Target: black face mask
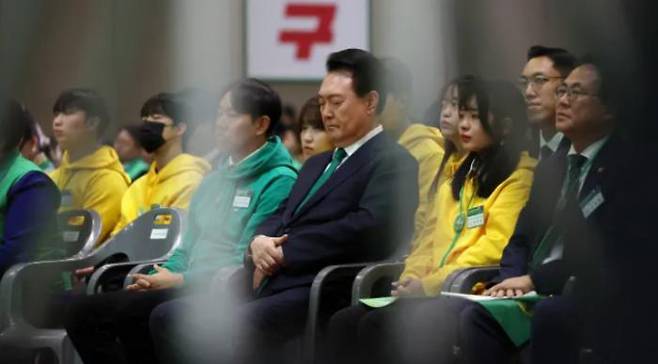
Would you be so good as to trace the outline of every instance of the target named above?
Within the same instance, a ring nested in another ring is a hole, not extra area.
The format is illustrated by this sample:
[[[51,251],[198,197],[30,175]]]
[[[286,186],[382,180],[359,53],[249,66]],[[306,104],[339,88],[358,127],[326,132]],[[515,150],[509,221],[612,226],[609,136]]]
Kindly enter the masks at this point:
[[[163,131],[165,127],[165,124],[154,122],[144,121],[140,127],[138,131],[138,140],[140,144],[148,153],[152,153],[158,149],[165,144],[166,140],[162,136]]]

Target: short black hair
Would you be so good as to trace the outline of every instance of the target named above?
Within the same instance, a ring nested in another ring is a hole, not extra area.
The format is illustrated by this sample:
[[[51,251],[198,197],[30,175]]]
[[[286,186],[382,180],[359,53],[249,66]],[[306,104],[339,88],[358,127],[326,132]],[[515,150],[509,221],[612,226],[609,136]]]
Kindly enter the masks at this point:
[[[267,135],[272,135],[280,121],[282,110],[282,104],[279,94],[275,91],[266,83],[257,79],[251,78],[247,78],[239,81],[230,86],[225,93],[230,93],[230,99],[232,107],[236,112],[244,114],[249,114],[254,120],[262,116],[267,116],[270,120],[270,124],[267,130]]]
[[[412,74],[409,68],[401,61],[395,58],[387,57],[380,60],[383,72],[382,80],[384,92],[388,95],[392,95],[398,99],[401,98],[407,98],[411,96],[412,84]]]
[[[576,66],[578,62],[576,57],[566,50],[561,48],[548,47],[540,45],[534,45],[529,48],[527,54],[527,60],[539,57],[548,57],[553,63],[553,67],[560,73],[562,77],[566,77]]]
[[[70,113],[78,111],[82,111],[85,113],[87,120],[91,118],[99,118],[99,123],[97,129],[97,137],[101,139],[109,124],[109,115],[105,100],[93,89],[83,88],[74,88],[63,91],[58,97],[53,107],[53,114],[66,113]]]
[[[620,105],[624,103],[618,100],[624,99],[623,91],[620,93],[617,88],[610,87],[613,84],[623,84],[624,79],[619,76],[619,72],[615,72],[616,70],[607,63],[601,61],[602,57],[598,57],[591,54],[586,54],[579,59],[577,64],[574,68],[582,66],[590,66],[594,68],[597,74],[598,84],[597,96],[606,107],[611,114],[616,115],[619,110]]]
[[[352,78],[353,90],[361,98],[371,91],[376,91],[379,95],[380,99],[376,111],[380,114],[384,107],[384,103],[385,93],[382,86],[381,76],[382,72],[381,62],[371,53],[361,49],[351,48],[329,54],[326,64],[327,72],[341,71],[345,71],[349,72]]]
[[[460,191],[466,181],[473,160],[477,160],[476,167],[476,188],[478,196],[489,197],[496,187],[511,175],[518,165],[522,151],[527,150],[526,130],[528,125],[524,98],[517,87],[507,81],[486,81],[476,77],[474,78],[464,78],[458,83],[459,103],[460,109],[466,108],[471,99],[475,98],[482,127],[494,140],[493,145],[484,153],[471,153],[460,166],[455,174],[451,183],[453,198],[458,201]],[[490,123],[488,116],[491,112],[495,123]],[[503,123],[505,119],[510,120],[510,126]],[[505,126],[509,127],[508,134],[504,133]]]
[[[28,131],[35,127],[33,118],[29,111],[15,100],[11,99],[2,101],[2,107],[0,120],[2,136],[0,147],[0,151],[4,155],[19,147],[19,146],[27,134],[29,138],[33,135]]]
[[[125,131],[135,142],[135,143],[140,144],[139,141],[139,137],[140,125],[127,125],[120,127],[117,133],[118,135],[121,131]]]
[[[140,117],[143,118],[154,115],[162,115],[171,118],[175,125],[183,122],[187,122],[186,111],[185,105],[180,97],[174,93],[162,92],[150,97],[143,105],[140,111]]]

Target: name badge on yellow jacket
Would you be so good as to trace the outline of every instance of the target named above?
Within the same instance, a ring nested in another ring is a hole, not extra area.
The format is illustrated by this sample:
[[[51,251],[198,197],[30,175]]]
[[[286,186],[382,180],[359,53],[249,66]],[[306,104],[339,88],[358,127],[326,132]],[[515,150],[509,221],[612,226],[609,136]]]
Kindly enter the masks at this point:
[[[483,225],[485,220],[484,217],[484,210],[483,206],[475,206],[477,207],[470,208],[467,212],[467,217],[466,226],[468,229],[478,227]]]

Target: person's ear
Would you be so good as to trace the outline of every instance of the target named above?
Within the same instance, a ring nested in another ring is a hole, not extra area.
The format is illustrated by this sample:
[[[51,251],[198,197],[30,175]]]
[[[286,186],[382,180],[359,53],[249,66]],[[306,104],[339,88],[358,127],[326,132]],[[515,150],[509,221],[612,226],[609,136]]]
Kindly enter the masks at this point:
[[[377,112],[377,107],[380,101],[380,96],[378,92],[373,90],[366,95],[367,109],[368,116],[369,115],[375,115]]]
[[[87,117],[86,123],[86,127],[87,125],[88,129],[93,129],[93,131],[97,131],[100,126],[100,118],[96,116],[88,118]]]
[[[183,122],[181,122],[175,125],[176,132],[176,135],[180,137],[180,136],[184,135],[187,130],[187,123]]]
[[[271,123],[271,121],[270,117],[266,115],[262,115],[255,120],[256,131],[256,135],[260,136],[262,135],[266,135],[268,130]]]

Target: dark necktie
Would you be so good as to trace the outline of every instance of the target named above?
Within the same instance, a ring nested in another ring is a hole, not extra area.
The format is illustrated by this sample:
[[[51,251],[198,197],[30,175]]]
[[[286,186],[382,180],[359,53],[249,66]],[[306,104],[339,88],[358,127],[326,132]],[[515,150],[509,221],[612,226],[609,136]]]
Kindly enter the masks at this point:
[[[315,182],[303,200],[298,206],[295,212],[296,213],[302,208],[318,190],[322,187],[335,171],[342,161],[347,155],[346,151],[342,148],[338,148],[334,153],[331,161],[329,165],[319,178]]]
[[[565,183],[553,216],[553,221],[542,238],[534,252],[531,262],[531,268],[533,269],[539,266],[547,257],[555,255],[560,257],[563,245],[562,238],[565,229],[566,222],[564,218],[564,211],[565,207],[577,201],[578,192],[580,185],[580,176],[583,166],[588,159],[580,154],[568,155],[568,168]]]

